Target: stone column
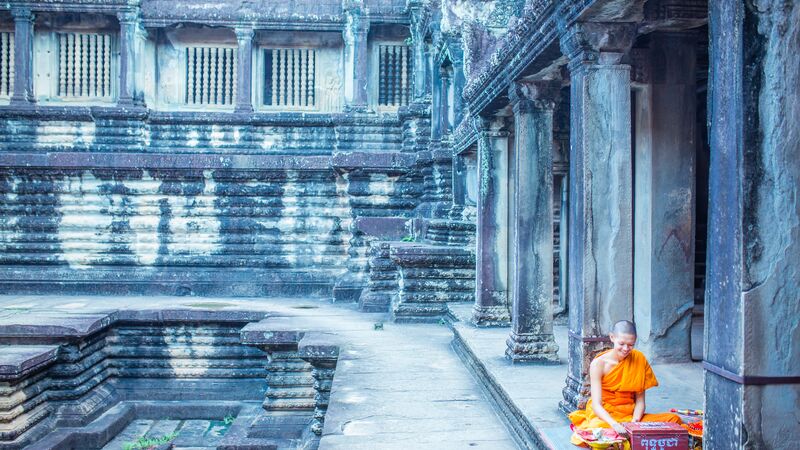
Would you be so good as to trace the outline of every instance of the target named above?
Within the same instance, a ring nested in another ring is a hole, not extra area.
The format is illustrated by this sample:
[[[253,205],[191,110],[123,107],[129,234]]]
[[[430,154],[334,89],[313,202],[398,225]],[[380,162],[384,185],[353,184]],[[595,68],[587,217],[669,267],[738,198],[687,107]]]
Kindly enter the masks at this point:
[[[370,23],[360,2],[354,1],[346,9],[347,22],[343,34],[345,45],[345,90],[346,110],[350,111],[363,112],[368,109],[367,101],[368,65],[368,53],[367,40]]]
[[[440,68],[440,85],[439,104],[435,106],[438,109],[440,134],[443,137],[448,136],[452,130],[452,126],[449,115],[450,108],[449,101],[449,96],[452,78],[449,72]]]
[[[555,314],[559,314],[567,309],[569,294],[569,270],[567,258],[569,246],[569,193],[569,177],[566,173],[561,179],[560,192],[559,240],[559,289],[560,301],[559,310]]]
[[[630,67],[620,62],[624,54],[631,46],[635,33],[634,25],[616,24],[577,23],[566,30],[561,38],[562,49],[568,55],[571,80],[570,111],[570,146],[569,271],[569,368],[562,409],[569,411],[584,405],[588,395],[588,366],[596,352],[606,346],[608,332],[615,321],[622,319],[632,319],[632,189]]]
[[[659,33],[651,33],[651,45],[644,62],[647,83],[637,92],[635,135],[635,194],[634,317],[637,325],[639,349],[646,353],[651,362],[688,362],[690,358],[690,332],[692,311],[694,303],[695,153],[696,119],[695,54],[696,36],[692,33]]]
[[[128,106],[133,105],[134,101],[135,65],[136,61],[135,54],[135,44],[138,12],[124,11],[117,14],[120,26],[119,37],[119,48],[120,54],[119,61],[118,94],[118,104],[122,106]]]
[[[546,81],[515,83],[509,90],[509,96],[514,112],[514,130],[515,144],[513,170],[511,174],[512,191],[510,224],[512,237],[509,247],[512,276],[512,283],[509,291],[512,305],[512,332],[507,342],[506,356],[513,362],[559,363],[553,332],[553,113],[560,86],[559,82]]]
[[[426,84],[430,82],[427,79],[426,47],[425,40],[429,21],[428,12],[421,2],[417,1],[410,7],[411,13],[411,33],[413,48],[414,93],[413,95],[414,99],[422,99],[426,93]]]
[[[249,28],[238,28],[235,30],[238,46],[237,88],[237,94],[235,106],[235,112],[240,113],[249,113],[253,112],[252,97],[252,55],[254,30]]]
[[[508,305],[508,211],[509,207],[508,190],[508,132],[504,128],[505,124],[503,118],[497,118],[492,122],[481,119],[475,120],[478,134],[478,165],[479,192],[477,204],[477,240],[476,269],[477,273],[475,303],[472,320],[476,326],[507,326],[511,323]]]
[[[458,127],[464,116],[464,103],[461,94],[466,84],[463,67],[463,55],[461,57],[452,61],[453,65],[451,80],[454,94],[452,107],[454,112],[453,123],[453,128]]]
[[[10,104],[24,105],[28,105],[35,102],[33,87],[33,69],[32,65],[33,57],[33,34],[34,16],[29,8],[12,8],[11,11],[15,25],[14,44],[14,89],[13,94],[10,100]]]
[[[434,64],[432,70],[431,87],[432,91],[431,102],[431,141],[439,141],[444,132],[441,127],[441,114],[439,106],[441,102],[442,93],[441,86],[441,73],[439,64]]]
[[[800,304],[797,297],[800,290],[800,175],[800,134],[797,127],[800,122],[800,46],[796,38],[800,33],[800,2],[788,2],[759,9],[750,1],[709,2],[710,57],[709,98],[711,162],[710,169],[705,348],[705,449],[790,449],[797,430],[800,403]]]

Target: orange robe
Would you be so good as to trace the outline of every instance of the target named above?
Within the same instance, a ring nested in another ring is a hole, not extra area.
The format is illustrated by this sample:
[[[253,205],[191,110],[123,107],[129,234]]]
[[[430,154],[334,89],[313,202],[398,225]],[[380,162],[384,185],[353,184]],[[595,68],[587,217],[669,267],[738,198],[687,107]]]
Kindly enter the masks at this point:
[[[656,386],[658,382],[645,356],[640,351],[633,349],[630,354],[602,378],[602,400],[604,409],[619,423],[628,422],[632,420],[635,404],[635,394]],[[601,428],[610,428],[610,425],[595,415],[590,398],[584,410],[577,410],[570,414],[569,418],[575,427],[582,429]],[[644,414],[642,421],[649,422],[666,422],[683,423],[677,415],[670,413],[661,413],[659,414]],[[574,445],[579,445],[583,442],[574,433],[571,440]]]

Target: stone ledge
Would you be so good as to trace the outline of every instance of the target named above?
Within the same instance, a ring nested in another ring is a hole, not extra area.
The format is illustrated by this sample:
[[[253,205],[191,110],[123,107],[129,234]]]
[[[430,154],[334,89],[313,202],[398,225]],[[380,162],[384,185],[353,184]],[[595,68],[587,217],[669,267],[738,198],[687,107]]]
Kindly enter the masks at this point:
[[[45,366],[55,361],[57,357],[59,346],[55,345],[44,346],[28,345],[19,345],[21,346],[3,347],[0,353],[0,380],[4,380],[17,379],[43,366]]]
[[[125,170],[167,169],[171,170],[190,169],[212,170],[217,169],[230,169],[252,171],[275,170],[315,170],[322,171],[336,169],[345,170],[362,169],[408,171],[412,169],[416,162],[416,155],[396,152],[336,152],[332,156],[318,155],[305,156],[295,155],[239,154],[155,153],[100,153],[63,151],[59,152],[32,153],[0,152],[0,166],[10,168],[35,168],[40,167],[66,169],[88,169],[95,168]]]
[[[501,419],[518,445],[527,450],[556,450],[557,448],[525,415],[519,408],[511,397],[483,362],[473,351],[463,336],[460,328],[466,325],[458,323],[452,325],[454,337],[452,343],[452,347],[467,367],[476,377],[482,390],[490,400]]]
[[[17,345],[21,342],[30,343],[64,343],[82,339],[121,323],[151,323],[161,324],[175,322],[210,323],[245,323],[264,319],[269,313],[237,310],[231,311],[222,311],[187,309],[168,309],[164,310],[114,310],[103,313],[80,314],[76,313],[40,314],[21,314],[0,318],[0,344]],[[3,349],[3,353],[0,357],[0,377],[6,373],[4,360],[6,349]],[[31,350],[52,348],[45,346],[38,346],[28,349]],[[12,356],[9,364],[13,364],[17,357]],[[23,350],[20,355],[29,353]],[[17,347],[11,347],[11,352]]]

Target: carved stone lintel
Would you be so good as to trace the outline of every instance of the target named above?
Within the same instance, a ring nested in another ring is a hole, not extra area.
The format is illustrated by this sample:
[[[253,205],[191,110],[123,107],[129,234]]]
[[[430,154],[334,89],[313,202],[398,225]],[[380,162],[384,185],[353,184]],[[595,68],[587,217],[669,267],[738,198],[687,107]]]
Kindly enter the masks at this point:
[[[513,332],[507,340],[506,357],[513,362],[524,362],[548,364],[559,364],[560,362],[557,353],[560,347],[556,344],[552,334],[533,334],[531,333],[519,334]]]
[[[583,66],[592,64],[611,65],[619,64],[624,56],[630,49],[636,37],[636,28],[634,23],[607,23],[579,22],[566,29],[562,34],[560,40],[562,52],[570,58],[569,69],[573,71]]]
[[[473,309],[472,322],[475,326],[482,327],[506,327],[511,325],[511,318],[509,310],[505,304],[490,306],[482,306],[476,304]]]

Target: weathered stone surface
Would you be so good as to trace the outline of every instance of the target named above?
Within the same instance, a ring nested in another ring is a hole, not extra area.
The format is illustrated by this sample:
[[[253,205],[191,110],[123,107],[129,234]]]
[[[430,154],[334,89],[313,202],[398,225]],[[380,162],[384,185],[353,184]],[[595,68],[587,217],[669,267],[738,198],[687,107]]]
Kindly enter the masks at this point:
[[[473,322],[478,326],[504,326],[510,324],[510,316],[508,300],[508,220],[509,200],[507,183],[509,167],[509,133],[502,118],[496,118],[492,122],[481,120],[475,122],[479,136],[478,143],[478,176],[479,188],[477,206],[477,236],[475,308]]]
[[[299,322],[276,317],[252,324],[248,330],[242,328],[248,321],[264,319],[265,312],[240,310],[215,311],[190,309],[155,310],[139,309],[104,314],[66,315],[54,312],[51,317],[38,313],[21,313],[4,318],[0,368],[0,378],[7,381],[0,389],[0,413],[8,418],[7,425],[0,426],[0,446],[17,449],[38,439],[45,432],[64,427],[80,427],[72,431],[59,431],[39,445],[60,446],[78,439],[103,445],[120,432],[120,441],[135,441],[121,432],[134,418],[148,420],[169,417],[189,419],[179,434],[181,445],[228,441],[224,434],[208,435],[213,420],[240,415],[241,403],[232,410],[219,402],[229,400],[260,402],[270,411],[297,411],[294,423],[300,427],[293,439],[299,441],[317,438],[304,436],[301,429],[321,428],[339,345],[326,336],[290,330]],[[19,346],[13,344],[21,333],[29,340],[55,339],[62,343],[56,346]],[[135,414],[122,407],[127,401],[138,401]],[[248,443],[266,448],[258,436],[250,436]],[[39,321],[41,325],[23,328],[18,324]],[[201,419],[195,434],[190,429],[194,419]],[[105,411],[108,416],[88,424]],[[271,350],[270,357],[255,346]],[[252,421],[261,412],[241,420]]]
[[[632,196],[630,67],[619,62],[634,38],[631,25],[603,25],[595,23],[575,25],[562,36],[562,47],[570,57],[571,101],[570,199],[569,272],[569,314],[571,359],[563,409],[572,410],[584,404],[588,385],[586,376],[597,342],[592,343],[592,338],[606,335],[615,321],[633,317],[632,248]],[[586,386],[576,390],[581,383]]]
[[[635,134],[635,201],[634,234],[636,238],[634,253],[634,318],[637,325],[639,347],[651,361],[687,362],[690,358],[689,332],[694,299],[696,204],[695,184],[696,122],[695,46],[697,37],[693,34],[652,33],[648,61],[644,62],[651,76],[649,85],[637,94]]]
[[[764,8],[739,1],[710,4],[710,141],[712,152],[710,175],[710,201],[709,234],[706,299],[705,369],[706,412],[704,445],[711,449],[736,448],[790,448],[785,434],[798,426],[796,412],[800,406],[798,383],[800,364],[797,289],[800,254],[798,194],[800,171],[797,161],[800,148],[797,126],[800,115],[800,101],[796,87],[800,79],[797,55],[800,29],[800,5],[791,2]]]
[[[535,81],[515,85],[508,94],[513,104],[515,136],[509,180],[511,194],[509,212],[509,258],[511,262],[509,291],[512,314],[512,332],[507,343],[506,356],[514,362],[558,363],[558,349],[552,333],[553,319],[553,140],[553,112],[560,87],[560,81]]]

